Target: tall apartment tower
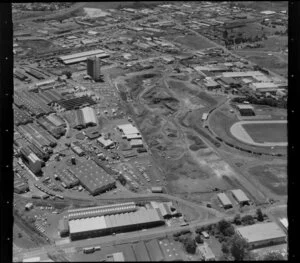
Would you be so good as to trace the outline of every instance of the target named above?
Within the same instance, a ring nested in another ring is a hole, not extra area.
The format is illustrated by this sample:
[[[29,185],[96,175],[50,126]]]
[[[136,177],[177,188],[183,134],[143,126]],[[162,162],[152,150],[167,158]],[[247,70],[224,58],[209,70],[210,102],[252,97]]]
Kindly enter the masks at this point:
[[[87,58],[87,74],[92,77],[93,80],[97,81],[101,79],[100,64],[100,58],[96,57],[91,57]]]

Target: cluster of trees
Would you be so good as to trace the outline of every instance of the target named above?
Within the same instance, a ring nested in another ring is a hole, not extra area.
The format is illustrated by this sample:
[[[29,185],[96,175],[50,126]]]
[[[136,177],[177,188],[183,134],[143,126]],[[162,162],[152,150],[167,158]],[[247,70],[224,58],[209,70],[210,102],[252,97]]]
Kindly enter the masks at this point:
[[[265,33],[263,33],[260,37],[259,35],[253,36],[247,36],[243,34],[245,33],[240,32],[236,35],[229,34],[227,30],[226,29],[223,33],[223,37],[226,46],[235,44],[248,43],[250,42],[251,43],[262,41],[264,38],[266,41],[267,37]]]
[[[186,251],[191,254],[195,254],[196,252],[197,245],[195,239],[193,239],[191,235],[191,231],[187,230],[185,230],[174,234],[174,240],[177,241],[181,242],[184,246]],[[199,241],[200,244],[201,242],[198,237],[195,238]],[[203,239],[202,242],[203,244]]]
[[[220,260],[228,260],[232,261],[233,260],[235,261],[252,260],[254,259],[252,254],[250,252],[249,246],[247,242],[242,238],[239,235],[235,234],[226,242],[222,244],[222,248],[223,256]]]
[[[285,100],[277,100],[273,98],[264,98],[260,99],[252,95],[247,95],[244,97],[237,97],[232,99],[232,101],[238,103],[242,103],[246,100],[247,101],[251,104],[261,105],[265,105],[273,107],[284,108],[286,109],[287,107],[287,101]]]
[[[268,215],[263,214],[263,213],[259,207],[256,211],[256,213],[255,217],[251,215],[246,215],[242,217],[239,214],[235,216],[234,220],[233,218],[233,223],[237,225],[251,225],[255,223],[255,219],[260,222],[263,222],[267,216]]]

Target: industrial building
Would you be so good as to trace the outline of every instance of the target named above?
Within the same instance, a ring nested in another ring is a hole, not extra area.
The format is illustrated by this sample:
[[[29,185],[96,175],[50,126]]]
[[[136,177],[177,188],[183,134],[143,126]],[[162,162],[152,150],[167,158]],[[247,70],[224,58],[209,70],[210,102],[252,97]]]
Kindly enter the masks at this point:
[[[122,203],[109,205],[90,207],[76,209],[72,209],[67,211],[67,216],[69,220],[82,219],[82,218],[95,217],[105,215],[117,214],[122,213],[126,213],[133,212],[137,210],[137,205],[133,202],[125,202],[127,203]]]
[[[67,169],[62,169],[64,170],[58,170],[55,174],[55,178],[58,180],[62,181],[64,187],[67,188],[71,188],[79,184],[79,180]]]
[[[24,161],[24,162],[30,170],[34,173],[39,173],[41,170],[42,165],[42,161],[31,151],[27,148],[23,147],[24,148],[21,148],[20,152]]]
[[[131,139],[129,143],[132,148],[136,148],[143,147],[143,141],[140,139]]]
[[[104,149],[107,149],[114,145],[114,142],[112,140],[108,139],[106,139],[102,136],[98,138],[97,141]]]
[[[225,193],[220,193],[218,194],[217,195],[217,196],[222,205],[224,209],[229,209],[233,207],[232,203]]]
[[[93,161],[89,160],[88,160],[83,163],[78,164],[70,166],[70,170],[79,180],[81,185],[88,191],[93,195],[96,195],[111,189],[115,187],[115,180],[109,175]]]
[[[125,258],[123,252],[117,252],[106,256],[106,261],[111,262],[124,262],[125,260]]]
[[[70,236],[71,240],[75,240],[101,236],[119,232],[131,231],[141,229],[148,227],[158,226],[164,224],[164,221],[160,213],[157,209],[141,209],[139,211],[113,215],[101,216],[73,220],[69,220]]]
[[[152,193],[163,193],[163,188],[159,186],[155,187],[152,187],[151,190]]]
[[[271,82],[258,82],[254,83],[251,83],[250,86],[254,91],[262,93],[266,93],[267,92],[272,93],[276,93],[278,86],[275,84]]]
[[[240,104],[236,106],[238,107],[237,108],[239,111],[241,116],[255,116],[254,107],[250,105]]]
[[[92,77],[93,80],[97,81],[101,80],[101,73],[100,69],[101,65],[100,62],[100,58],[95,56],[96,57],[89,57],[87,60],[87,74]]]
[[[84,107],[86,108],[82,108],[81,111],[82,111],[84,120],[85,126],[93,126],[97,125],[97,120],[95,112],[93,108],[89,107]]]
[[[170,218],[174,216],[178,215],[178,213],[172,205],[172,202],[164,202],[164,203],[152,201],[150,203],[150,207],[154,209],[158,209],[163,217],[166,219]]]
[[[130,123],[128,124],[118,125],[118,129],[122,132],[122,138],[127,139],[134,139],[135,136],[140,136],[140,134],[139,130]]]
[[[252,249],[255,248],[267,246],[271,246],[277,244],[285,243],[286,241],[286,235],[280,227],[274,222],[269,222],[271,223],[264,223],[256,224],[248,226],[240,227],[236,229],[237,234],[239,235],[246,240]]]
[[[264,74],[262,72],[258,71],[247,71],[243,72],[237,71],[235,72],[223,72],[222,75],[223,77],[227,78],[231,77],[229,78],[240,78],[256,76],[264,76]]]
[[[144,242],[139,242],[137,243],[132,245],[133,250],[136,257],[136,260],[139,262],[143,262],[148,261],[149,263],[150,259],[149,255],[148,253]]]
[[[149,255],[150,257],[150,261],[156,261],[156,262],[160,261],[164,261],[164,257],[159,245],[157,239],[153,239],[153,240],[145,242],[146,247]]]
[[[79,109],[80,107],[87,106],[95,105],[96,103],[93,99],[87,96],[83,96],[81,97],[75,98],[62,100],[54,103],[54,107],[59,111],[65,111],[75,109]]]
[[[62,62],[67,65],[81,62],[86,61],[88,57],[95,56],[101,58],[105,58],[109,57],[109,54],[105,53],[105,51],[99,49],[95,50],[89,51],[77,53],[70,55],[60,56],[59,59]]]
[[[288,229],[288,220],[285,216],[284,218],[279,219],[280,224],[281,224],[286,232]]]
[[[249,205],[250,200],[242,190],[238,189],[234,190],[231,190],[233,196],[237,202],[241,205]]]

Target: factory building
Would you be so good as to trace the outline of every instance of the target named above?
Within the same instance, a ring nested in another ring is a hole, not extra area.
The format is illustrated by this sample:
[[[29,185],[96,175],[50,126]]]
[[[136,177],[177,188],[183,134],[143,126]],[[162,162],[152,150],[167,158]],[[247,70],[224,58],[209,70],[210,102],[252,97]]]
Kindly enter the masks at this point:
[[[126,213],[133,212],[137,210],[137,205],[133,202],[125,202],[127,203],[122,203],[109,205],[90,207],[76,209],[72,209],[67,211],[67,216],[69,220],[81,219],[83,218],[94,217],[113,214]]]
[[[262,72],[258,71],[250,71],[242,72],[239,71],[235,72],[223,72],[222,75],[223,77],[228,78],[228,77],[233,78],[242,78],[247,77],[260,76],[264,76],[264,74]]]
[[[129,124],[119,125],[118,124],[118,128],[122,133],[122,138],[126,139],[130,139],[130,140],[135,138],[136,136],[140,136],[140,134],[139,130],[130,123]]]
[[[102,136],[98,138],[97,141],[104,149],[107,149],[113,146],[114,144],[114,142],[112,140],[108,139],[106,139]]]
[[[100,58],[98,57],[89,57],[87,60],[87,74],[92,77],[93,80],[97,81],[101,80],[101,75],[100,66],[101,68]]]
[[[241,205],[249,205],[250,200],[242,190],[238,189],[234,190],[231,190],[233,196],[237,202]]]
[[[271,223],[264,223],[256,224],[248,226],[240,227],[236,229],[237,234],[241,236],[241,237],[245,239],[252,249],[260,247],[271,246],[277,244],[285,243],[286,241],[286,235],[280,227],[274,222],[269,222]]]
[[[41,170],[42,165],[42,161],[31,151],[27,148],[23,147],[20,151],[22,158],[24,161],[24,162],[31,171],[36,174],[40,172]]]
[[[115,233],[120,232],[132,231],[149,227],[159,226],[165,223],[159,211],[155,209],[141,209],[139,211],[113,215],[101,216],[73,220],[69,220],[70,236],[71,240],[75,240],[94,237],[102,236]]]
[[[93,126],[97,125],[97,120],[95,112],[93,108],[89,107],[84,107],[86,108],[81,109],[83,116],[85,126]]]
[[[254,83],[251,83],[250,86],[254,91],[262,93],[266,93],[267,92],[272,93],[276,93],[278,86],[275,84],[271,82],[258,82]]]
[[[255,116],[254,107],[250,105],[240,104],[236,106],[238,107],[237,108],[239,111],[241,116]]]
[[[109,175],[93,161],[89,160],[88,160],[83,163],[77,164],[72,166],[71,165],[69,169],[79,180],[81,185],[88,191],[93,195],[97,195],[98,194],[114,188],[115,188],[115,180]]]
[[[77,63],[86,61],[88,57],[95,56],[101,58],[105,58],[109,57],[109,54],[106,53],[102,50],[99,49],[95,50],[89,51],[77,53],[70,55],[60,56],[59,59],[62,62],[67,65]]]
[[[222,205],[224,209],[229,209],[233,207],[232,203],[225,193],[219,193],[217,196]]]
[[[76,109],[79,109],[80,107],[87,106],[95,105],[96,103],[93,99],[87,96],[84,96],[80,97],[61,100],[54,103],[54,107],[59,111],[64,111]]]
[[[131,147],[134,148],[144,147],[143,146],[143,141],[140,139],[131,139],[133,140],[129,140],[131,141],[129,142]]]

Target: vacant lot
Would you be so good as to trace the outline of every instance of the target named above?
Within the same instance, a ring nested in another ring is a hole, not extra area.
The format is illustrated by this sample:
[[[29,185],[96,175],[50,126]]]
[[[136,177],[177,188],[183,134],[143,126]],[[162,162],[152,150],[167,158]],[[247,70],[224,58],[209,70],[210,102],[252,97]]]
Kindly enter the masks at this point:
[[[247,132],[255,142],[261,143],[268,142],[286,142],[287,140],[287,125],[283,123],[265,123],[267,124],[259,123],[254,123],[252,124],[245,124],[241,125],[246,129]]]
[[[284,165],[261,165],[263,166],[259,166],[253,167],[249,169],[249,173],[256,177],[262,185],[263,185],[269,189],[274,193],[278,195],[287,195],[287,167]]]
[[[208,41],[204,38],[200,37],[197,35],[189,35],[181,37],[180,37],[173,40],[188,47],[197,50],[204,49],[213,47],[212,43]]]

